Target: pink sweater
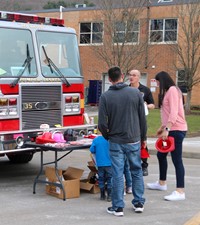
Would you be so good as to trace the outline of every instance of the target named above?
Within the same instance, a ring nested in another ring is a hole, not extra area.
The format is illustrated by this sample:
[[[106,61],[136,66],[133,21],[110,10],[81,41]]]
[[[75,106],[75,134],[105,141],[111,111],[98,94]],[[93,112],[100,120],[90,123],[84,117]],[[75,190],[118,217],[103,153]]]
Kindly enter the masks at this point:
[[[180,90],[177,87],[173,86],[169,88],[169,89],[166,93],[163,100],[161,110],[161,118],[162,126],[166,126],[166,125],[168,122],[172,123],[171,131],[172,130],[187,131],[187,123],[185,119],[184,106],[183,108],[182,94]]]

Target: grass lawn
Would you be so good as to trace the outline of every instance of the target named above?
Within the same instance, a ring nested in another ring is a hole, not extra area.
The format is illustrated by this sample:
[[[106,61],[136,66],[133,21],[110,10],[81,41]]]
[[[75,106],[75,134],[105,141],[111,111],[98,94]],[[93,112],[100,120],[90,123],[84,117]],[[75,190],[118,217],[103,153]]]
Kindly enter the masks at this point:
[[[148,137],[154,137],[156,136],[156,132],[157,130],[160,126],[160,110],[158,109],[154,109],[153,111],[152,109],[147,117],[148,130],[147,133]],[[187,115],[186,118],[188,125],[188,129],[187,136],[200,136],[200,112],[199,114],[195,113],[196,114]],[[95,119],[94,123],[98,123],[98,118],[97,116],[93,119]]]
[[[155,110],[151,110],[147,118],[148,128],[148,136],[155,136],[156,134],[156,132],[160,125],[160,110],[158,109],[153,109]],[[196,135],[200,135],[200,112],[199,114],[195,114],[187,115],[186,118],[188,125],[188,130],[187,135],[190,136]]]

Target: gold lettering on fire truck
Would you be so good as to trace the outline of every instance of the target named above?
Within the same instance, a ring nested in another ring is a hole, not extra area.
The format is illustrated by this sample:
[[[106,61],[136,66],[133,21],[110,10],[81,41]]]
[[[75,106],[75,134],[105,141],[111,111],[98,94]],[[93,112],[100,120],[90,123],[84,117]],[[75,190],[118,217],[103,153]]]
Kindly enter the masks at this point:
[[[25,110],[29,110],[33,108],[33,104],[31,103],[23,103],[23,109]]]

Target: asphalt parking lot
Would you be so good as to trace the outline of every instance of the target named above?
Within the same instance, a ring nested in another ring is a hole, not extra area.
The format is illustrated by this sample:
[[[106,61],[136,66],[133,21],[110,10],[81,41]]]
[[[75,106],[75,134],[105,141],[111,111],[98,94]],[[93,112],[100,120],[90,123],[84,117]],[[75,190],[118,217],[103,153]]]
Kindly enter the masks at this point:
[[[50,196],[45,193],[45,184],[37,184],[36,189],[36,194],[33,194],[33,182],[38,172],[40,163],[40,154],[36,153],[32,161],[28,164],[20,165],[10,164],[6,158],[0,158],[0,178],[1,182],[0,187],[1,208],[0,212],[1,216],[0,224],[9,225],[13,224],[24,225],[30,224],[33,225],[62,225],[66,224],[71,225],[77,224],[86,225],[112,225],[122,224],[129,225],[133,224],[140,225],[152,224],[165,225],[184,225],[182,224],[193,225],[200,224],[200,218],[198,218],[200,197],[199,191],[200,181],[200,166],[199,159],[184,158],[186,173],[185,179],[186,181],[186,201],[169,202],[163,200],[163,196],[168,194],[174,190],[175,186],[175,179],[174,170],[169,157],[168,182],[168,191],[164,192],[158,191],[145,190],[146,203],[144,212],[141,214],[134,213],[131,203],[132,195],[128,194],[125,197],[126,206],[124,210],[124,217],[119,218],[107,213],[105,209],[111,205],[108,202],[99,200],[99,194],[93,194],[82,192],[79,198],[63,200]],[[83,177],[87,177],[89,170],[86,163],[90,160],[89,151],[86,149],[73,152],[59,162],[59,168],[65,169],[69,166],[84,169]],[[149,176],[143,178],[146,183],[158,180],[158,168],[156,156],[152,154],[149,160]],[[44,160],[52,161],[53,156],[51,152],[45,152]],[[197,215],[197,223],[187,223],[190,219]]]

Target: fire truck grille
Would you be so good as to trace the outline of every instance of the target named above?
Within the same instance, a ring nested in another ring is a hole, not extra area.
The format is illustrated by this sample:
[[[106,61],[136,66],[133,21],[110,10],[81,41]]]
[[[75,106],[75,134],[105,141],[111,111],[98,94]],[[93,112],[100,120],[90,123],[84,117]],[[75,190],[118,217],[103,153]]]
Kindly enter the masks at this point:
[[[48,86],[44,86],[40,85],[42,86],[22,86],[21,89],[22,103],[21,124],[22,130],[33,129],[39,129],[41,124],[49,124],[51,128],[52,127],[54,127],[56,123],[57,124],[62,124],[61,101],[61,86],[54,86],[50,85]]]

